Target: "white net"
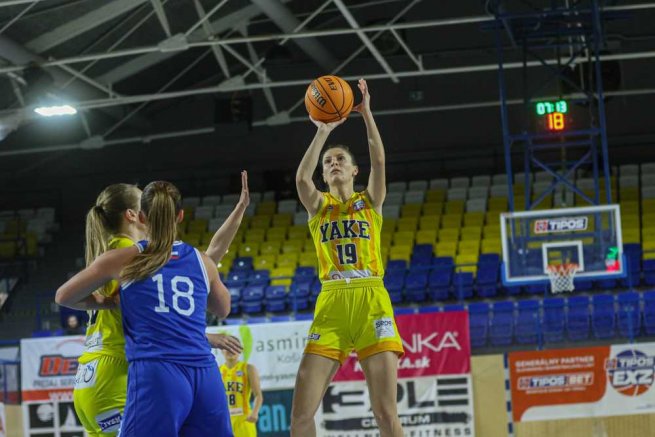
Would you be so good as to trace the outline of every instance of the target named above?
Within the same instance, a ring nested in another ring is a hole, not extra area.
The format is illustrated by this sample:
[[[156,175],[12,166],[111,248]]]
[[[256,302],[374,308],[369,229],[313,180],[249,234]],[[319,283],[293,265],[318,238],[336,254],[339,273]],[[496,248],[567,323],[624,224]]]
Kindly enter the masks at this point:
[[[564,264],[555,264],[547,266],[547,270],[551,285],[551,289],[552,293],[561,293],[565,291],[570,292],[574,291],[574,277],[579,268],[578,264],[572,263],[566,263]]]

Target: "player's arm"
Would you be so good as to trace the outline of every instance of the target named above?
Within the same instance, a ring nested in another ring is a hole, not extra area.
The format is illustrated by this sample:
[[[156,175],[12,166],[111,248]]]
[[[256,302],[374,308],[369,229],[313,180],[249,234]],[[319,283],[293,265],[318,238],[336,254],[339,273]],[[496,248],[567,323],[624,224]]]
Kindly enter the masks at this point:
[[[211,313],[222,319],[228,316],[231,308],[231,297],[227,288],[221,281],[214,261],[205,254],[202,254],[203,261],[207,272],[210,288],[208,296],[208,301],[207,310]]]
[[[358,85],[362,95],[362,102],[352,109],[361,113],[366,125],[371,167],[367,190],[373,206],[378,213],[382,214],[382,205],[386,196],[385,152],[381,137],[370,108],[370,96],[367,84],[364,79],[360,79]]]
[[[212,348],[219,349],[238,354],[242,353],[243,349],[239,338],[223,333],[206,333],[206,336]]]
[[[241,171],[242,187],[240,198],[235,208],[222,225],[215,233],[212,238],[206,253],[214,262],[215,264],[219,263],[227,251],[235,236],[241,223],[245,212],[250,202],[247,175],[247,171]]]
[[[124,266],[132,260],[139,252],[135,245],[128,248],[111,250],[101,255],[86,268],[75,275],[58,288],[55,298],[55,302],[63,306],[80,309],[82,306],[85,309],[103,309],[115,306],[116,302],[112,305],[109,300],[103,299],[101,303],[95,302],[94,291],[110,281],[116,279],[120,279],[120,274]]]
[[[331,131],[346,120],[345,118],[337,122],[329,123],[325,123],[314,120],[309,118],[317,127],[317,131],[313,139],[303,157],[298,168],[296,176],[296,185],[300,201],[306,209],[311,219],[318,211],[321,205],[322,197],[320,192],[315,186],[312,176],[319,160],[321,151]]]
[[[263,403],[263,394],[261,388],[259,375],[257,370],[255,366],[248,364],[247,366],[248,374],[248,378],[251,391],[254,397],[253,408],[250,414],[246,419],[248,421],[254,423],[258,420],[258,415],[261,407]]]

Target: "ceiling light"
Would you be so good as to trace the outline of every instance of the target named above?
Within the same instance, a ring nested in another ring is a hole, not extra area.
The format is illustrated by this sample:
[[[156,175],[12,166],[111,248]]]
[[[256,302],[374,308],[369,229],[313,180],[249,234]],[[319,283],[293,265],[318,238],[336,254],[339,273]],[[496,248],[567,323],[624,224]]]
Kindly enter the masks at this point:
[[[73,107],[69,105],[62,105],[60,106],[44,106],[35,108],[34,110],[37,114],[48,117],[53,116],[69,115],[73,115],[77,113],[77,110]]]

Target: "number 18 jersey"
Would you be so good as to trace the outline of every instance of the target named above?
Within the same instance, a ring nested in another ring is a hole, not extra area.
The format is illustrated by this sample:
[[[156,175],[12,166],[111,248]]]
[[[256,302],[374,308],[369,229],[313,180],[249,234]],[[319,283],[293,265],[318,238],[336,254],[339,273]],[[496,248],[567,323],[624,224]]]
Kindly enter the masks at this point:
[[[174,242],[170,259],[163,267],[145,279],[121,284],[120,299],[126,343],[126,354],[128,362],[144,359],[161,360],[189,366],[204,367],[216,365],[205,335],[207,301],[210,288],[207,272],[200,252],[191,246],[181,242]],[[145,249],[147,241],[136,243],[141,251]]]
[[[380,235],[383,221],[382,216],[376,212],[371,203],[366,191],[355,193],[345,202],[340,201],[329,193],[323,193],[322,205],[316,215],[309,220],[308,224],[317,253],[319,268],[319,277],[322,282],[347,278],[384,277],[384,265],[381,255]]]

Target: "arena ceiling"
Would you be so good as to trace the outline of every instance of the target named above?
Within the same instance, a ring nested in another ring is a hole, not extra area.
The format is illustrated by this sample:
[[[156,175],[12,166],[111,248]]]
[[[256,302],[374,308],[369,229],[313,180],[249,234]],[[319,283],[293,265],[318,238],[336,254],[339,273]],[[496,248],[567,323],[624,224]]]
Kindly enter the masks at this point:
[[[402,95],[404,99],[382,99],[376,110],[389,113],[412,113],[497,104],[496,55],[493,37],[482,28],[491,21],[488,1],[380,0],[7,0],[0,2],[0,158],[49,151],[100,148],[116,144],[198,135],[212,131],[212,123],[197,123],[199,113],[188,105],[201,99],[253,97],[253,128],[288,124],[307,119],[301,98],[309,79],[327,73],[339,74],[352,82],[363,75],[376,84],[381,81],[390,95]],[[655,56],[655,2],[605,2],[604,9],[625,13],[628,18],[607,24],[606,55],[627,62],[646,62]],[[465,83],[467,73],[486,74],[480,85],[444,99],[423,92],[440,76]],[[80,112],[69,119],[42,119],[31,110],[43,97],[72,103]],[[655,88],[655,74],[645,74],[623,84],[622,93],[652,93]],[[523,54],[508,35],[504,37],[507,59],[520,63]],[[517,0],[512,3],[524,8],[547,7],[548,1]],[[176,119],[175,129],[167,129],[170,119]],[[214,106],[205,106],[207,112],[214,112]]]

